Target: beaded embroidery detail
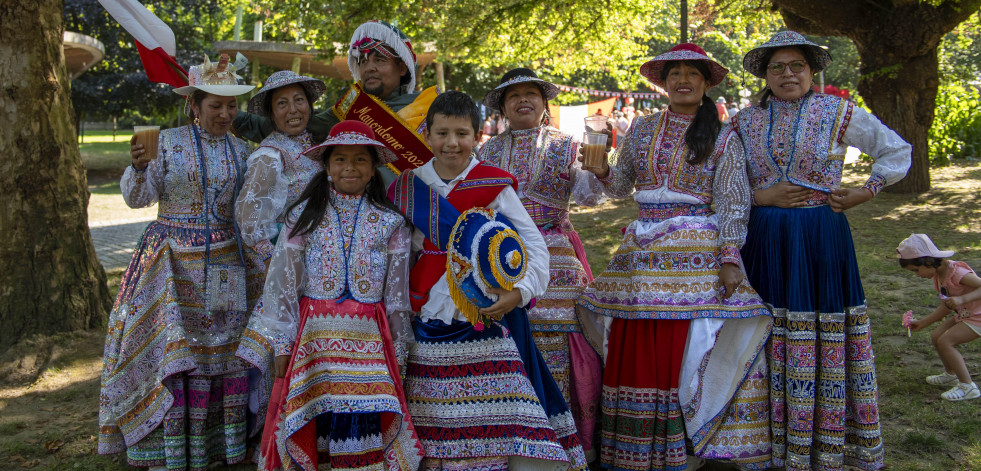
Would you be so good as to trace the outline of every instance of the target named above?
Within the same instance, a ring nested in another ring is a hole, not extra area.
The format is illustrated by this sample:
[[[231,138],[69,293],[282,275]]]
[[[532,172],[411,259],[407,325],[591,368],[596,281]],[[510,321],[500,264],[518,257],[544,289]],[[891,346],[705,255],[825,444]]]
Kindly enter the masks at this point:
[[[314,299],[328,300],[340,297],[345,291],[345,272],[347,272],[347,287],[352,298],[363,303],[377,303],[383,300],[389,252],[388,243],[392,235],[404,222],[402,216],[388,209],[380,209],[366,201],[358,212],[360,198],[333,192],[333,207],[327,208],[327,215],[313,232],[306,236],[306,265],[309,271],[304,295]],[[344,269],[344,248],[341,243],[354,240],[347,259],[348,270]],[[300,205],[293,211],[303,211]],[[336,209],[337,219],[331,217]]]
[[[823,192],[829,192],[840,187],[844,155],[831,153],[842,142],[855,104],[839,97],[819,94],[814,94],[793,102],[788,102],[771,98],[767,109],[754,106],[741,111],[734,120],[734,125],[746,148],[750,184],[753,189],[767,188],[783,180]],[[822,197],[816,204],[824,204],[826,197]]]

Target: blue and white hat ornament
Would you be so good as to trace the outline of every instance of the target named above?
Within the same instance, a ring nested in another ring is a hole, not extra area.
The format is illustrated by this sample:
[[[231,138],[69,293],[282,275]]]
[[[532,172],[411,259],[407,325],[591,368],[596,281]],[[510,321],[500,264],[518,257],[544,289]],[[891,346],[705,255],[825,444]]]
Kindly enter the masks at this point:
[[[525,247],[514,225],[505,217],[493,209],[483,208],[472,208],[461,214],[452,230],[447,248],[447,265],[446,276],[452,299],[465,318],[479,330],[484,323],[478,309],[491,306],[497,301],[497,296],[489,292],[490,287],[511,290],[524,276],[527,268]]]

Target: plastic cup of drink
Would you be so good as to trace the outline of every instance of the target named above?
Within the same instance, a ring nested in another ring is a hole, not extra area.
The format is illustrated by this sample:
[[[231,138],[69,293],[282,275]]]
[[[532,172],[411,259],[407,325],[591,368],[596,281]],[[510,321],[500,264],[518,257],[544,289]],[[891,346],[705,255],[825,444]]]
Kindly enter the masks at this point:
[[[158,146],[158,142],[160,127],[161,126],[154,125],[150,126],[134,126],[134,134],[136,143],[144,146],[145,155],[152,160],[157,158]]]
[[[586,168],[600,169],[606,159],[606,144],[608,136],[603,133],[585,132],[582,144],[582,151],[584,158],[583,167]]]
[[[585,118],[585,125],[586,131],[599,132],[603,131],[607,129],[607,118],[604,116],[589,116]]]

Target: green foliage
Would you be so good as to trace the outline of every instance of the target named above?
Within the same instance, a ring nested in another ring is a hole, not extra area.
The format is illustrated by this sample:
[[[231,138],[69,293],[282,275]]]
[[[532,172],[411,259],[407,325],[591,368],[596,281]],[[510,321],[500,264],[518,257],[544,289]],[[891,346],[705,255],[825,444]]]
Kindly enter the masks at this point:
[[[963,23],[956,29],[946,34],[939,47],[940,73],[942,82],[976,82],[981,81],[981,17],[975,15]]]
[[[930,163],[935,166],[949,166],[950,159],[967,158],[978,158],[981,154],[981,98],[977,89],[955,83],[942,85],[937,95],[934,121],[928,135]]]

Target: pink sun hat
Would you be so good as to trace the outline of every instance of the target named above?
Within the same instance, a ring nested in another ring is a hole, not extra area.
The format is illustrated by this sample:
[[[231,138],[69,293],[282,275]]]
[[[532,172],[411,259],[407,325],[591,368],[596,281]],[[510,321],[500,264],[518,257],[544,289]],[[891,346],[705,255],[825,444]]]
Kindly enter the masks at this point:
[[[661,77],[661,73],[665,65],[672,61],[706,61],[710,72],[710,77],[705,77],[712,88],[722,82],[728,73],[728,69],[710,58],[701,47],[691,43],[682,43],[675,46],[665,53],[657,56],[643,64],[640,69],[640,73],[646,78],[659,87],[665,87],[665,82]]]
[[[914,259],[922,257],[947,258],[955,254],[955,251],[949,250],[945,251],[939,250],[927,235],[915,233],[902,241],[896,249],[901,259]]]
[[[346,146],[361,145],[377,148],[378,166],[394,162],[398,157],[384,144],[375,139],[375,134],[369,126],[361,121],[351,120],[345,120],[333,126],[330,131],[329,135],[325,141],[302,152],[302,154],[312,159],[319,161],[327,147],[336,146]]]

